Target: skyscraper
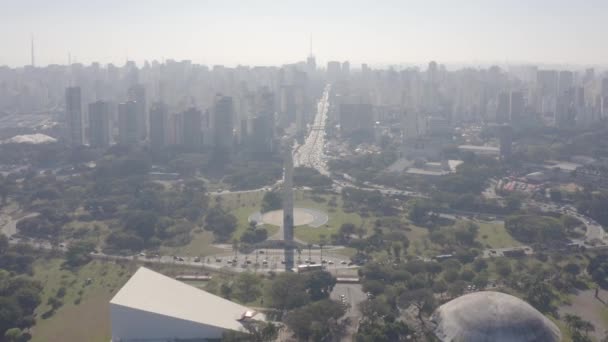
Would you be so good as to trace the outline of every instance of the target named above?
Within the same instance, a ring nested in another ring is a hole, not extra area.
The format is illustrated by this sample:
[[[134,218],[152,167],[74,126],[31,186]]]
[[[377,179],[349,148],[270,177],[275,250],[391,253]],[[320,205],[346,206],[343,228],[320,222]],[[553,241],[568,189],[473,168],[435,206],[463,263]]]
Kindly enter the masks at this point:
[[[283,194],[283,230],[285,247],[284,251],[285,257],[285,271],[291,271],[294,267],[294,248],[293,244],[294,230],[294,223],[293,182],[293,158],[291,144],[287,143],[284,147],[285,148],[284,155],[284,171]]]
[[[228,152],[232,150],[233,140],[233,124],[234,110],[232,97],[225,96],[218,94],[216,98],[212,125],[214,134],[214,143],[216,151]]]
[[[154,103],[150,111],[150,118],[149,122],[150,128],[150,145],[152,149],[157,150],[163,147],[167,144],[167,139],[166,139],[168,127],[168,110],[167,105],[161,102]]]
[[[67,132],[66,136],[68,143],[72,146],[79,146],[84,144],[83,129],[83,117],[82,112],[81,91],[80,87],[68,87],[65,92],[66,104],[66,120]]]
[[[195,150],[202,148],[202,130],[201,111],[195,108],[191,108],[182,113],[182,135],[183,143],[184,147]]]
[[[509,118],[511,122],[518,123],[521,121],[524,115],[525,105],[523,93],[520,91],[513,91],[510,93],[509,110]]]
[[[137,140],[145,140],[147,137],[148,117],[146,97],[146,90],[143,84],[137,84],[130,87],[128,91],[128,95],[129,101],[134,101],[136,108],[137,132]]]
[[[139,141],[138,137],[137,104],[135,101],[128,101],[128,102],[119,104],[118,107],[119,135],[119,144],[127,146],[136,145]]]
[[[93,103],[89,104],[89,144],[93,147],[108,147],[110,144],[110,112],[109,103],[102,101],[98,101]]]
[[[333,83],[339,80],[341,76],[342,71],[341,68],[341,63],[338,61],[331,61],[327,63],[327,76],[328,82]]]
[[[510,98],[509,93],[505,92],[501,92],[498,96],[496,112],[496,122],[499,123],[507,123],[509,120],[509,116]]]
[[[504,159],[508,159],[512,156],[513,135],[513,131],[511,125],[500,125],[499,128],[500,152],[500,157]]]

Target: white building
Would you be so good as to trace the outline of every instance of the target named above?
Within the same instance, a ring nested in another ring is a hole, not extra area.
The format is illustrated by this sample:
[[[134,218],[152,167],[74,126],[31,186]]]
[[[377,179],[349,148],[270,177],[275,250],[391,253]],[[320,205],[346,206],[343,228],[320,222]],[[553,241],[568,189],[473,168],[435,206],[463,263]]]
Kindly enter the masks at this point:
[[[220,339],[225,331],[244,331],[243,320],[266,320],[263,315],[240,305],[207,292],[168,277],[145,268],[141,267],[110,301],[110,307],[112,338],[112,342],[143,341],[153,341],[158,342],[182,340],[193,340]]]

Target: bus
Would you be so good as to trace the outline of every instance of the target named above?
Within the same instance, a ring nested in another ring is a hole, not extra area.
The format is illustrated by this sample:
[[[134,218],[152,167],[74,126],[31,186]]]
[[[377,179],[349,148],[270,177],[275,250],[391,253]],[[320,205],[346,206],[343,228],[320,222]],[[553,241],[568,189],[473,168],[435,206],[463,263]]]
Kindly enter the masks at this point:
[[[325,267],[321,264],[315,264],[311,265],[305,264],[301,264],[303,265],[298,265],[295,270],[297,273],[301,273],[310,271],[314,271],[323,270],[324,268]]]

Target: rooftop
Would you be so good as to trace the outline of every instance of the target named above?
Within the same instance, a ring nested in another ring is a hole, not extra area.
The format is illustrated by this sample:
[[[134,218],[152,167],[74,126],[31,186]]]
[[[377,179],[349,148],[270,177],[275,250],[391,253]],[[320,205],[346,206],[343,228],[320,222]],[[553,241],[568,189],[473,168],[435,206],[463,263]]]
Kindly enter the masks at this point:
[[[436,324],[435,334],[441,341],[460,342],[479,342],[483,341],[504,342],[518,341],[523,342],[556,342],[561,340],[561,333],[555,324],[526,302],[516,297],[504,293],[489,291],[481,291],[464,295],[448,302],[439,307],[432,316],[431,320]]]
[[[138,270],[110,301],[110,305],[117,305],[208,325],[228,330],[241,331],[243,326],[240,321],[244,318],[253,318],[257,320],[264,320],[265,316],[246,307],[163,275],[141,266]]]

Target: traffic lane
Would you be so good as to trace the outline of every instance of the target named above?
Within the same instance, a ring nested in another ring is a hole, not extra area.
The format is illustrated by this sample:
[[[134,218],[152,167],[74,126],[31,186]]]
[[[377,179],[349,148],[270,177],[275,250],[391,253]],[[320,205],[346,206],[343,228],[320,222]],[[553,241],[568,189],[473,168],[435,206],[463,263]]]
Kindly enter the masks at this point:
[[[367,295],[363,292],[361,284],[336,284],[333,289],[330,295],[330,298],[338,302],[343,302],[347,304],[347,310],[345,316],[351,318],[354,324],[361,316],[361,312],[358,305],[367,299]]]

